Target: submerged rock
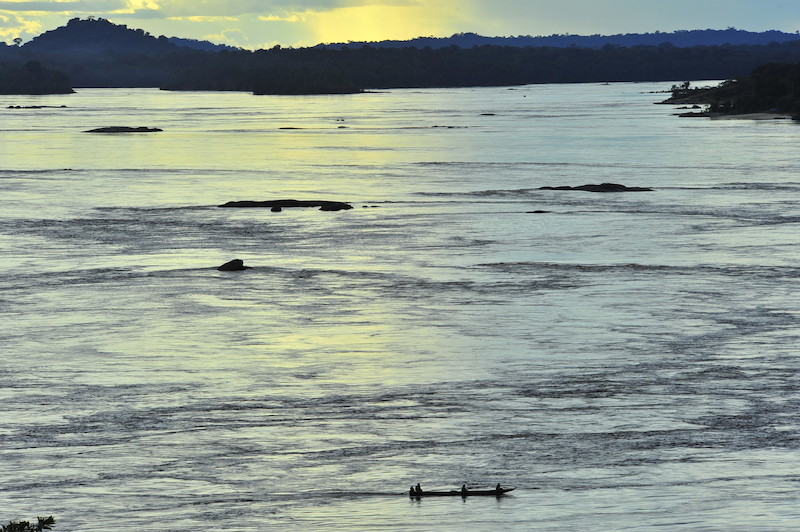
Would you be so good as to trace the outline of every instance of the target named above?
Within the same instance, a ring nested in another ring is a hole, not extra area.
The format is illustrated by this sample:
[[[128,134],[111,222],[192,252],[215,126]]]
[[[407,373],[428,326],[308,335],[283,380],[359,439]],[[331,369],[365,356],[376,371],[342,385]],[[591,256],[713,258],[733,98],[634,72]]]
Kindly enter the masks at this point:
[[[269,208],[274,212],[278,212],[285,208],[319,207],[319,210],[326,211],[331,211],[348,210],[354,208],[350,204],[342,202],[332,201],[303,201],[289,199],[288,200],[253,201],[249,200],[228,202],[218,206],[224,208]]]
[[[571,191],[575,190],[579,191],[600,192],[604,193],[613,192],[629,192],[652,191],[654,190],[652,188],[642,187],[628,187],[624,185],[612,183],[604,183],[600,184],[588,184],[574,187],[572,186],[546,186],[540,187],[540,190],[562,190]]]
[[[239,271],[249,269],[249,267],[245,266],[241,259],[234,259],[218,267],[217,270],[222,271]]]
[[[159,128],[153,128],[141,126],[142,127],[114,126],[107,127],[103,127],[85,131],[85,132],[90,133],[130,133],[153,132],[162,132],[163,130]]]

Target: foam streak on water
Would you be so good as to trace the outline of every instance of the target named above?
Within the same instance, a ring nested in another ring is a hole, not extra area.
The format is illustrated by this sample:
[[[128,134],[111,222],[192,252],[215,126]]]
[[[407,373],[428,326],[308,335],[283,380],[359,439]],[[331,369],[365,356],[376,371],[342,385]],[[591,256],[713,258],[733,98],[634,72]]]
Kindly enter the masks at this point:
[[[800,278],[797,125],[787,121],[711,121],[675,119],[672,108],[655,105],[657,85],[614,84],[394,91],[341,97],[258,97],[237,93],[169,93],[150,90],[82,90],[72,96],[8,97],[0,105],[68,105],[67,109],[2,109],[0,140],[0,522],[54,514],[57,530],[485,529],[598,530],[796,530],[800,455],[797,282]],[[409,500],[403,493],[417,481],[427,488],[494,486],[498,481],[518,488],[505,499]],[[234,199],[334,199],[353,203],[351,211],[221,209],[215,206]],[[620,194],[552,191],[538,187],[602,182],[651,187],[655,191]],[[163,134],[91,136],[81,131],[107,125],[162,127]],[[214,267],[239,257],[252,269],[225,273]]]

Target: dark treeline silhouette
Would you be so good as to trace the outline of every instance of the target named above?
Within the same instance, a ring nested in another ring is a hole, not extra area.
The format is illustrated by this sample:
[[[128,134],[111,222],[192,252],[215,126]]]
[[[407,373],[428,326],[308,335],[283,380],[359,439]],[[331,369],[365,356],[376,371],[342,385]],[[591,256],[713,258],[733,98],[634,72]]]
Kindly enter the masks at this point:
[[[116,51],[131,55],[146,54],[151,55],[169,53],[179,48],[163,35],[157,38],[140,29],[131,29],[126,26],[114,24],[107,20],[91,18],[83,20],[76,18],[68,21],[67,25],[41,34],[22,47],[30,53],[56,53],[60,55],[91,56],[101,55],[108,51]]]
[[[426,87],[498,86],[540,83],[639,81],[661,81],[740,78],[762,63],[800,61],[800,40],[762,45],[735,45],[680,47],[668,44],[627,46],[607,44],[600,48],[484,45],[471,47],[448,46],[438,48],[424,47],[382,48],[369,46],[338,49],[319,47],[297,49],[276,47],[268,50],[251,51],[239,49],[203,50],[201,46],[181,46],[164,37],[157,37],[100,19],[72,19],[66,26],[44,33],[23,46],[0,46],[0,62],[19,69],[27,62],[36,61],[45,69],[58,70],[69,76],[74,87],[156,87],[173,90],[232,90],[253,92],[257,94],[290,94],[349,93],[370,89]]]
[[[486,46],[465,49],[454,46],[438,49],[408,47],[399,49],[367,48],[335,50],[316,48],[226,52],[210,57],[203,55],[183,55],[183,64],[162,87],[175,90],[242,90],[260,93],[299,93],[290,87],[317,86],[325,88],[319,92],[347,92],[359,89],[430,87],[497,86],[546,83],[637,81],[671,81],[681,79],[725,79],[741,77],[760,64],[771,62],[794,62],[800,60],[800,41],[764,46],[747,46],[678,48],[670,46],[604,47],[598,50],[579,48],[525,48]]]
[[[584,35],[556,34],[548,36],[487,37],[472,33],[458,33],[448,37],[420,37],[408,40],[389,40],[373,42],[357,42],[322,44],[317,46],[336,49],[345,48],[360,48],[366,46],[381,48],[428,47],[436,49],[453,45],[465,48],[487,45],[522,47],[568,47],[599,48],[608,45],[631,47],[643,45],[656,46],[667,43],[677,47],[728,45],[762,45],[796,40],[800,39],[800,34],[777,31],[753,32],[732,28],[721,30],[681,30],[667,33],[663,32],[607,35]]]
[[[5,64],[0,64],[0,94],[66,94],[74,92],[68,76],[62,73],[44,68],[38,61],[30,61],[21,66],[9,66]]]
[[[750,75],[735,81],[730,80],[712,88],[690,88],[688,83],[673,87],[673,96],[666,102],[673,103],[687,103],[708,104],[710,113],[722,113],[739,114],[769,112],[791,114],[796,118],[800,116],[800,63],[787,64],[783,63],[770,63],[756,67]]]

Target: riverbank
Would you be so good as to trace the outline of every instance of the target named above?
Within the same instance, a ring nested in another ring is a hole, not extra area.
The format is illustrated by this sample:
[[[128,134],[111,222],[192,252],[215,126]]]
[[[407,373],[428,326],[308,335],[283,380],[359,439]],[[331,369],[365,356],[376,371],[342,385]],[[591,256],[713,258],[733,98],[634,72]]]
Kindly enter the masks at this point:
[[[743,113],[739,114],[723,113],[716,113],[705,111],[678,113],[677,117],[686,118],[708,118],[714,120],[758,120],[762,121],[771,120],[792,120],[797,118],[789,114],[764,112],[758,113]]]
[[[712,117],[717,115],[734,116],[748,116],[748,118],[767,119],[786,116],[793,117],[800,117],[800,92],[796,88],[800,79],[800,63],[770,63],[755,68],[749,76],[736,80],[727,80],[714,87],[692,88],[689,82],[673,86],[671,97],[659,103],[678,105],[706,105],[705,113]],[[687,113],[680,116],[696,116]]]

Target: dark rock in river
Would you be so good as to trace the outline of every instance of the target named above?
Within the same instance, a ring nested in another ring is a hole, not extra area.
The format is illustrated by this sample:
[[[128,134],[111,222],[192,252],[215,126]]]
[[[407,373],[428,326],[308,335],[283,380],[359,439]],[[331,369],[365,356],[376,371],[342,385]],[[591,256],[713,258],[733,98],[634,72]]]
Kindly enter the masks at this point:
[[[63,108],[67,108],[66,105],[57,106],[39,105],[19,106],[21,105],[11,105],[6,108],[9,109],[40,109]]]
[[[158,128],[153,128],[141,126],[142,127],[114,126],[109,127],[103,127],[85,131],[85,132],[90,133],[131,133],[154,132],[160,132],[164,130]]]
[[[224,208],[269,208],[276,212],[280,212],[279,209],[290,208],[315,207],[319,207],[319,210],[326,211],[331,211],[348,210],[353,208],[350,204],[334,201],[303,201],[291,200],[250,201],[249,200],[241,201],[232,201],[218,206]]]
[[[246,267],[241,259],[234,259],[218,267],[217,270],[222,271],[239,271],[249,269]]]
[[[652,191],[654,190],[652,188],[642,187],[628,187],[624,185],[612,183],[604,183],[600,184],[588,184],[574,187],[570,186],[558,186],[554,187],[550,186],[546,186],[540,187],[540,190],[555,190],[578,191],[600,192],[604,193],[613,192],[629,192]]]
[[[714,116],[713,114],[708,112],[702,111],[696,112],[689,112],[681,113],[677,114],[678,117],[687,118],[705,118]]]

